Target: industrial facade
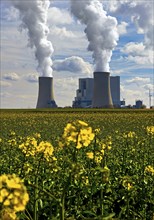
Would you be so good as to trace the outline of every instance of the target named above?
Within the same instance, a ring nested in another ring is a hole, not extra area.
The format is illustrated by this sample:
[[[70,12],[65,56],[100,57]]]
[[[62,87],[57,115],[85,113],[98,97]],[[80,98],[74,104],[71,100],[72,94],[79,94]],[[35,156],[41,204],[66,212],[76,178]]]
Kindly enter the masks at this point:
[[[79,81],[79,89],[77,89],[76,94],[75,101],[74,99],[72,107],[81,108],[92,107],[93,103],[94,89],[94,79],[92,78],[80,78]],[[114,107],[120,107],[120,76],[110,76],[110,86],[112,101]],[[102,97],[100,97],[104,94],[97,94],[97,90],[95,93],[95,95],[98,95],[102,100]],[[109,99],[109,102],[108,100],[106,101],[111,103]],[[104,106],[106,107],[108,107],[109,106]],[[100,79],[101,78],[97,79],[100,80]],[[98,102],[100,102],[99,99]],[[104,107],[103,106],[99,106],[102,107]],[[110,96],[110,94],[108,95]],[[110,97],[108,98],[110,99]],[[95,107],[94,105],[93,107]]]
[[[115,107],[120,107],[121,103],[120,102],[120,76],[111,76],[110,79],[110,86],[112,98],[113,104]]]
[[[73,102],[73,107],[82,107],[80,108],[88,107],[92,105],[93,89],[94,83],[93,78],[80,78],[79,81],[79,89],[77,89],[76,94],[75,100]]]

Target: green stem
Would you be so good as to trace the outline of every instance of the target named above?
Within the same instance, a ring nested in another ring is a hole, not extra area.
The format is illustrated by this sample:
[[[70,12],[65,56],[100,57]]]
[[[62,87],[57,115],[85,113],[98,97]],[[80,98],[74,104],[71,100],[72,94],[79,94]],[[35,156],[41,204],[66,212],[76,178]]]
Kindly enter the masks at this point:
[[[37,215],[38,207],[38,201],[37,203],[38,195],[38,187],[36,187],[34,191],[34,220],[38,220],[38,213]],[[38,186],[38,179],[36,176],[35,181],[35,185]]]
[[[103,198],[103,190],[102,188],[100,193],[101,193],[100,197],[101,196],[100,200],[101,204],[100,203],[101,212],[101,216],[103,220],[104,211],[104,207]]]
[[[65,214],[65,190],[64,188],[61,200],[61,207],[60,216],[60,220],[64,220]]]
[[[127,190],[127,219],[129,220],[129,202],[128,189]]]
[[[30,183],[29,182],[29,186],[33,186],[31,187],[36,188],[40,190],[46,194],[50,197],[52,198],[57,202],[59,202],[57,198],[55,198],[52,194],[47,191],[43,189],[38,186],[34,185]]]

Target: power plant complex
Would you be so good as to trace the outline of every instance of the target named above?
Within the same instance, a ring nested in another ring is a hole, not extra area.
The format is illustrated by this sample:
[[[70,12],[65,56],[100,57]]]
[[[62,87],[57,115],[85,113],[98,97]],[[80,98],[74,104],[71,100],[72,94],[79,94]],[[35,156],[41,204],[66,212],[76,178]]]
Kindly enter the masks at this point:
[[[82,108],[90,107],[95,108],[107,108],[120,107],[120,76],[109,76],[109,73],[106,73],[94,72],[94,78],[80,78],[79,81],[79,89],[77,89],[76,94],[75,100],[73,102],[73,107]]]
[[[76,94],[75,100],[73,102],[72,107],[77,108],[85,108],[89,107],[96,108],[107,108],[120,107],[120,77],[118,76],[111,76],[110,78],[110,73],[108,72],[94,72],[94,78],[80,78],[79,81],[79,89],[77,89]],[[39,87],[37,104],[36,108],[55,108],[58,106],[57,105],[54,99],[53,84],[53,77],[39,77]]]

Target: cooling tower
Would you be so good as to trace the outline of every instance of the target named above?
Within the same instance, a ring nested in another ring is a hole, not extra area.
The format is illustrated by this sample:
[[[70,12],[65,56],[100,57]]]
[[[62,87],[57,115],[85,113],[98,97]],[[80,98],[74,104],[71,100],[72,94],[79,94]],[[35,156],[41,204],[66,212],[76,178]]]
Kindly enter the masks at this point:
[[[92,107],[95,108],[113,108],[112,97],[111,98],[110,83],[110,73],[108,72],[94,72],[94,87],[93,94]]]
[[[39,89],[37,105],[36,109],[37,108],[56,108],[57,106],[54,100],[53,89],[53,78],[51,77],[39,77]]]

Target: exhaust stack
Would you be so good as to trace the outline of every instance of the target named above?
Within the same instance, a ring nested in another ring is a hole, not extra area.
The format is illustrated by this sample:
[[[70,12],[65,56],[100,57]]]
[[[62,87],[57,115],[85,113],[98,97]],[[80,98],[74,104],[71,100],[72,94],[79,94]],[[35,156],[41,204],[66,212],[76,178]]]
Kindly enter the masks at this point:
[[[110,73],[108,72],[94,72],[94,87],[93,94],[92,107],[95,108],[113,108],[112,97],[111,98],[110,83]]]
[[[39,88],[38,99],[36,108],[56,108],[57,106],[55,100],[54,102],[53,87],[53,78],[51,77],[39,77]]]

